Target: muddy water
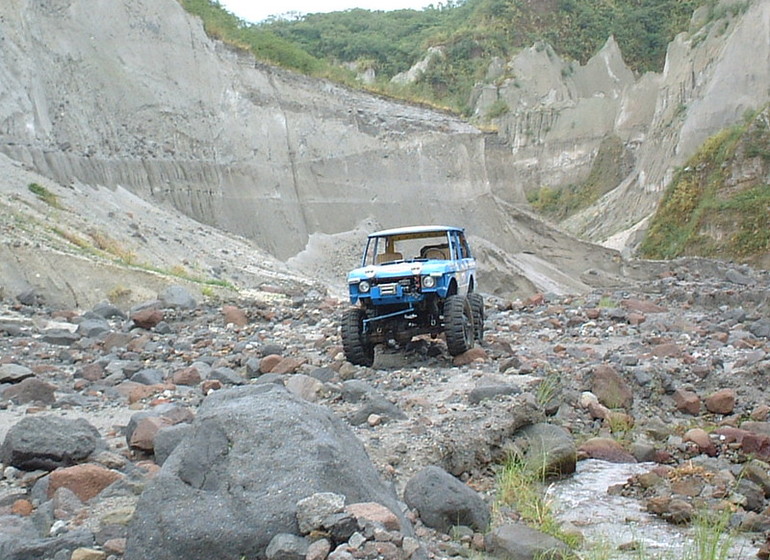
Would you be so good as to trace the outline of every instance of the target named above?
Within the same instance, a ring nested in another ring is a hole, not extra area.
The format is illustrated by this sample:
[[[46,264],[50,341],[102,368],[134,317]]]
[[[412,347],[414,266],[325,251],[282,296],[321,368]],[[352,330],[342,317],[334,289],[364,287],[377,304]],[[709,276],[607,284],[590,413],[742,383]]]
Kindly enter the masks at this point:
[[[548,490],[548,497],[559,520],[570,522],[578,528],[587,540],[584,550],[597,550],[606,551],[606,555],[598,556],[610,560],[681,560],[687,558],[702,560],[697,556],[690,556],[693,547],[690,529],[669,524],[646,512],[640,501],[607,493],[609,487],[626,482],[628,478],[635,474],[649,471],[653,464],[648,463],[632,464],[616,464],[592,459],[580,461],[575,476],[553,483]],[[731,551],[723,560],[742,560],[755,557],[756,548],[745,535],[733,540]]]

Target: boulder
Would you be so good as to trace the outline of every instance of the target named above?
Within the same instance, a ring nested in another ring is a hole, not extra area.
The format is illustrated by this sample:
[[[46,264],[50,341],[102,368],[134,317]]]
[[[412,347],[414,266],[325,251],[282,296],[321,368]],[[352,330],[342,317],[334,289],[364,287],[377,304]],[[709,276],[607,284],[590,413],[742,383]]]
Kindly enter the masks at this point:
[[[407,482],[404,493],[404,500],[409,507],[416,510],[425,525],[448,534],[453,526],[462,525],[470,527],[480,532],[486,532],[490,523],[490,509],[477,492],[439,467],[430,466],[423,469]]]
[[[571,435],[565,429],[555,425],[546,423],[536,423],[523,428],[516,433],[514,442],[517,452],[521,453],[529,469],[547,476],[559,476],[574,473],[576,468],[577,452],[575,443]]]
[[[158,295],[158,298],[166,308],[183,309],[193,309],[197,307],[197,302],[185,287],[177,285],[171,285]]]
[[[73,420],[49,416],[29,416],[22,419],[9,430],[0,449],[0,462],[24,470],[53,470],[57,468],[70,466],[85,461],[94,451],[105,447],[98,430],[86,420],[82,418]]]
[[[411,527],[401,514],[394,491],[380,480],[362,445],[350,429],[327,409],[299,399],[278,385],[262,383],[213,392],[203,402],[188,434],[166,460],[161,470],[140,498],[128,532],[125,560],[161,560],[202,559],[239,560],[243,557],[263,557],[272,538],[279,533],[299,535],[296,502],[319,492],[332,492],[344,495],[347,503],[378,502],[397,514],[405,534],[411,534]]]
[[[571,553],[569,547],[563,542],[551,536],[541,532],[522,523],[507,523],[493,529],[485,538],[486,551],[494,556],[511,560],[531,560],[537,558],[569,558]]]

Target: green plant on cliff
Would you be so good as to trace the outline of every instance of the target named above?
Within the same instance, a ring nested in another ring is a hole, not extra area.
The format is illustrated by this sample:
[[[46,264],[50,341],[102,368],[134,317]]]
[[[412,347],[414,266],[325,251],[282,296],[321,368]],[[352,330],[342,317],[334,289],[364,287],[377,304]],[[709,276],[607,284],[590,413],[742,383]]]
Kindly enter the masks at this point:
[[[62,208],[57,195],[53,193],[43,186],[37,183],[30,183],[28,186],[28,190],[35,195],[40,200],[52,207],[58,209]]]
[[[617,136],[609,136],[602,141],[588,177],[583,182],[560,189],[544,187],[527,194],[528,201],[536,211],[557,221],[563,220],[579,211],[592,205],[608,192],[619,184],[630,168],[627,153],[622,141]]]
[[[743,165],[749,160],[757,160],[766,171],[770,162],[770,131],[768,125],[768,110],[749,117],[746,122],[727,129],[708,139],[686,166],[678,171],[668,188],[651,223],[641,247],[642,256],[655,259],[667,259],[689,255],[693,255],[750,262],[770,253],[770,185],[765,181],[766,173],[745,171],[752,167]],[[740,182],[733,175],[739,173],[748,173]]]
[[[380,93],[450,107],[457,112],[467,113],[470,93],[475,84],[485,79],[486,69],[495,57],[505,58],[538,42],[550,44],[563,57],[584,63],[600,49],[610,35],[615,37],[629,66],[639,72],[661,69],[668,44],[678,32],[687,30],[693,10],[699,6],[715,4],[715,0],[544,0],[449,0],[418,10],[373,11],[354,9],[341,12],[309,14],[288,19],[274,18],[258,24],[244,23],[214,0],[178,0],[185,9],[201,18],[207,33],[236,47],[252,52],[257,59],[315,76],[325,77],[352,85],[356,85],[351,72],[342,70],[340,64],[365,62],[377,75],[376,83],[365,87]],[[408,69],[425,57],[428,47],[441,47],[446,56],[434,60],[416,83],[396,86],[389,82],[393,76]]]

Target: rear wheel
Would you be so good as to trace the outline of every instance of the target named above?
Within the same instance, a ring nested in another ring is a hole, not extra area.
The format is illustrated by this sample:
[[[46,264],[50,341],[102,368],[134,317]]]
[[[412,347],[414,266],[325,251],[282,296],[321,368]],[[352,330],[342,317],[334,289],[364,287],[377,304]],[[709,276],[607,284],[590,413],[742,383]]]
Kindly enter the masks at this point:
[[[473,347],[474,341],[474,317],[469,300],[465,296],[457,295],[452,295],[447,298],[444,304],[444,325],[447,347],[450,355],[455,356],[463,353]]]
[[[474,331],[475,339],[481,342],[483,340],[485,315],[484,312],[484,302],[483,298],[480,294],[473,292],[468,295],[473,315]]]
[[[348,361],[353,364],[370,367],[374,361],[374,345],[368,342],[367,337],[363,331],[363,320],[365,316],[363,309],[357,308],[350,308],[344,313],[341,325],[341,333],[344,353]]]

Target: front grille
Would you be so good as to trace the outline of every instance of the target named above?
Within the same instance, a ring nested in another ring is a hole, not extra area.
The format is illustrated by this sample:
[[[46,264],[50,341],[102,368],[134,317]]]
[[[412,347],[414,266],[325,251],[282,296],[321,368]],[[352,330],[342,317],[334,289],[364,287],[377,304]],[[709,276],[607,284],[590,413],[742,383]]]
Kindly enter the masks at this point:
[[[380,287],[380,294],[386,296],[398,294],[398,286],[400,286],[403,293],[417,293],[419,290],[419,286],[418,277],[414,276],[407,276],[403,277],[391,278],[383,279],[373,279],[372,284]]]

